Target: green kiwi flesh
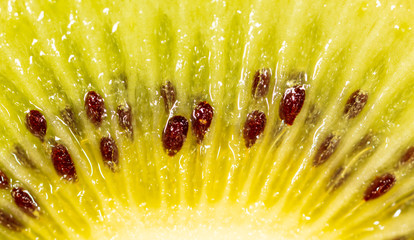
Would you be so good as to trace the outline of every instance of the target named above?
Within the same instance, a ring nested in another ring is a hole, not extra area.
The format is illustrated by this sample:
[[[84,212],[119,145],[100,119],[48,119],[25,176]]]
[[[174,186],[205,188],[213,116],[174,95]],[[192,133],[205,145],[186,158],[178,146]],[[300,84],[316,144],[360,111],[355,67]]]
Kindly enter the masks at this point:
[[[188,1],[138,1],[27,0],[21,1],[1,1],[0,9],[0,239],[284,239],[414,239],[414,59],[413,10],[410,1],[290,1],[286,0]]]

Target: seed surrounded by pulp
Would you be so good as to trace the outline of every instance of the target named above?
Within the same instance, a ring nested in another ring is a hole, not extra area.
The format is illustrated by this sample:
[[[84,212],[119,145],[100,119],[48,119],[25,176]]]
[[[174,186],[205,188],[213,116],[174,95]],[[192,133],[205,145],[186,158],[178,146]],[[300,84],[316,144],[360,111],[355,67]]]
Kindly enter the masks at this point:
[[[77,124],[73,110],[69,107],[66,107],[65,109],[61,111],[61,115],[62,119],[67,126],[77,135],[79,134]]]
[[[181,150],[182,147],[187,136],[188,128],[188,122],[186,118],[182,116],[177,115],[168,120],[168,122],[163,132],[162,137],[163,146],[169,156],[174,156],[177,152]]]
[[[297,85],[297,86],[286,89],[286,90],[282,99],[280,103],[279,111],[279,115],[282,120],[287,124],[292,125],[297,116],[300,112],[303,106],[305,99],[306,95],[304,87],[300,85]]]
[[[32,217],[36,217],[34,213],[38,210],[38,206],[35,200],[34,199],[27,190],[23,190],[23,189],[19,187],[14,187],[11,193],[14,200],[17,206],[30,216]]]
[[[409,148],[402,157],[400,161],[401,164],[407,164],[414,163],[414,146],[413,146]]]
[[[119,159],[119,155],[118,148],[115,142],[112,138],[108,137],[103,137],[101,140],[100,144],[100,148],[101,154],[105,164],[110,167],[112,171],[115,171],[118,164]]]
[[[33,135],[37,137],[42,141],[44,140],[44,136],[46,135],[47,127],[47,122],[43,114],[41,113],[37,110],[31,110],[26,116],[26,125],[29,130]]]
[[[76,170],[74,164],[70,155],[66,147],[60,144],[55,145],[57,146],[52,147],[52,156],[51,156],[53,163],[55,169],[60,176],[69,181],[75,181],[77,178]]]
[[[119,105],[117,109],[118,118],[120,127],[128,132],[128,133],[131,137],[133,135],[132,116],[132,111],[130,106],[128,104],[124,105]]]
[[[19,231],[24,227],[22,223],[17,220],[12,214],[7,213],[2,210],[0,210],[0,224],[13,231]]]
[[[98,127],[102,124],[103,119],[106,112],[104,101],[102,97],[97,93],[95,91],[91,91],[89,92],[88,92],[85,98],[85,105],[86,113],[88,117],[93,124]]]
[[[396,179],[393,174],[387,173],[380,176],[377,176],[371,183],[366,190],[364,196],[364,200],[367,201],[375,199],[383,195],[389,191],[394,185],[396,181]]]
[[[244,127],[243,131],[243,135],[245,142],[246,147],[249,148],[253,146],[259,137],[264,131],[266,124],[266,116],[263,112],[256,110],[248,114]]]
[[[314,158],[313,165],[316,167],[326,162],[331,156],[334,153],[340,142],[340,137],[336,135],[332,134],[331,134],[326,137],[324,141],[320,146]]]
[[[205,135],[211,124],[212,120],[214,114],[213,109],[210,104],[205,101],[203,101],[198,104],[193,111],[191,119],[193,132],[197,139],[197,143],[201,143],[204,138]]]
[[[252,94],[253,98],[258,99],[264,97],[265,97],[269,90],[270,81],[271,77],[271,70],[267,68],[263,68],[265,69],[258,70],[255,74],[253,79],[252,90]]]
[[[364,91],[360,90],[355,90],[357,91],[353,92],[347,101],[346,106],[345,104],[344,114],[348,116],[348,118],[354,118],[362,111],[368,100],[368,93]]]

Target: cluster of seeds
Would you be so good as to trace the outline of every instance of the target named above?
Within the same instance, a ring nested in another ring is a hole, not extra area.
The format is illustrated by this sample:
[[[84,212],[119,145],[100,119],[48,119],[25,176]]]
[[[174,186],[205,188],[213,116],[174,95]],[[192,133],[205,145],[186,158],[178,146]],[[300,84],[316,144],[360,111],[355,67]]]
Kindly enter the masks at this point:
[[[189,122],[184,116],[176,115],[168,120],[162,134],[162,140],[163,146],[165,150],[169,156],[173,156],[177,154],[182,148],[187,137],[188,129]],[[214,110],[212,106],[206,101],[202,101],[196,105],[192,113],[191,120],[193,133],[199,144],[201,144],[211,124],[214,114]],[[171,110],[176,101],[176,91],[174,87],[169,80],[167,83],[161,86],[161,95],[164,101],[165,109],[167,113]]]
[[[257,110],[249,113],[245,122],[243,130],[243,139],[244,137],[246,147],[248,148],[252,147],[260,136],[264,131],[266,124],[266,116],[264,112]],[[253,99],[258,100],[265,97],[269,91],[269,87],[271,78],[271,69],[265,68],[257,71],[253,77],[252,90],[252,95]]]
[[[73,182],[77,181],[77,175],[75,165],[68,149],[65,145],[51,141],[51,157],[52,163],[58,175],[69,182]],[[91,91],[85,95],[85,107],[86,115],[93,125],[100,127],[105,117],[106,112],[104,100],[98,93]],[[29,191],[19,186],[11,188],[11,195],[16,205],[24,212],[32,217],[37,217],[40,212],[40,208],[35,199]],[[45,117],[39,110],[31,110],[26,115],[26,125],[31,134],[38,138],[43,142],[47,132],[47,122]],[[117,146],[114,140],[109,137],[102,137],[100,145],[101,154],[104,162],[111,170],[115,171],[118,161],[119,156]],[[127,108],[123,107],[118,107],[119,122],[121,127],[132,132],[131,117],[132,115],[129,106]],[[68,107],[61,112],[61,116],[66,125],[76,134],[79,134],[74,114],[72,110]],[[12,230],[20,230],[22,225],[11,215],[2,211],[0,214],[0,223],[8,228]],[[29,158],[22,146],[16,144],[13,154],[22,164],[31,168],[35,167]],[[10,189],[10,180],[4,172],[0,171],[0,188],[5,189]]]
[[[106,110],[104,100],[99,94],[94,91],[87,92],[85,99],[85,108],[87,116],[92,123],[97,127],[101,126],[103,120],[106,116]],[[119,155],[117,146],[115,141],[111,138],[106,136],[101,138],[100,145],[100,149],[101,155],[105,164],[114,172],[117,168]],[[131,111],[122,107],[118,107],[118,111],[119,122],[120,126],[132,130],[131,119],[132,118]]]
[[[325,139],[319,147],[314,157],[313,165],[316,167],[321,165],[327,161],[335,152],[341,140],[341,136],[334,133],[330,133]],[[344,116],[350,119],[355,118],[363,109],[367,102],[368,98],[368,93],[362,90],[357,90],[353,92],[346,102],[344,110]]]
[[[162,141],[164,149],[169,156],[174,156],[181,150],[187,137],[189,122],[185,116],[176,115],[169,118],[162,133]],[[306,96],[304,85],[296,85],[286,89],[281,99],[279,107],[279,117],[287,125],[292,125],[302,109]],[[54,142],[51,146],[51,160],[58,175],[70,182],[77,181],[76,169],[68,148],[62,144]],[[201,101],[194,107],[191,117],[192,132],[198,144],[201,144],[211,125],[214,114],[214,108],[206,101]],[[248,113],[242,130],[242,134],[247,148],[252,147],[263,133],[267,122],[266,114],[258,109]],[[85,96],[84,100],[86,116],[95,127],[100,127],[106,117],[105,101],[96,91],[90,91]],[[367,188],[363,197],[365,201],[376,199],[390,190],[396,182],[396,177],[390,173],[385,173],[375,178]],[[16,205],[31,217],[36,217],[40,211],[40,207],[29,191],[21,187],[12,187],[11,194]],[[317,150],[313,162],[313,166],[317,167],[323,164],[334,154],[341,140],[341,136],[331,133],[326,137]],[[100,150],[104,164],[115,172],[119,162],[119,154],[116,142],[109,136],[103,136],[100,142]],[[31,134],[43,142],[47,132],[47,122],[45,117],[39,110],[30,110],[26,116],[26,125]],[[272,75],[270,69],[265,68],[257,71],[254,76],[252,84],[252,98],[257,101],[267,96]],[[348,119],[354,118],[362,111],[368,100],[368,93],[361,90],[354,91],[347,101],[344,110],[344,115]],[[117,107],[117,114],[120,127],[133,137],[132,110],[130,105],[126,103]],[[177,100],[176,90],[169,80],[160,89],[161,96],[164,102],[166,113],[170,113]],[[64,122],[75,134],[79,136],[79,129],[73,110],[68,107],[61,111],[61,116]],[[24,226],[13,217],[14,216],[0,210],[0,223],[10,229],[17,231]],[[34,168],[34,164],[30,160],[22,146],[16,145],[13,155],[26,166]],[[334,174],[334,181],[330,187],[337,189],[349,175],[345,167],[340,167]],[[414,162],[414,147],[410,147],[401,158],[400,164],[409,164]],[[10,189],[10,181],[4,172],[0,171],[0,189]]]

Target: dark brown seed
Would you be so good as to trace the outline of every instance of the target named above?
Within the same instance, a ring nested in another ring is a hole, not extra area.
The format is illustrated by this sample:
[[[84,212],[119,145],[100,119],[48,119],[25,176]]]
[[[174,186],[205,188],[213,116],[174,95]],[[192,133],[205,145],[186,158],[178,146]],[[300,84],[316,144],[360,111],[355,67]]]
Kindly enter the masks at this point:
[[[335,151],[340,142],[340,137],[333,134],[329,134],[324,141],[320,146],[314,158],[313,165],[316,167],[326,162]]]
[[[401,164],[407,164],[414,163],[414,146],[413,146],[409,148],[402,157],[400,161]]]
[[[118,164],[119,156],[119,154],[117,146],[115,142],[112,138],[108,137],[103,137],[100,142],[100,148],[101,154],[105,164],[110,167],[112,171],[115,171]]]
[[[364,200],[367,201],[375,199],[383,195],[389,191],[392,188],[396,181],[395,177],[391,174],[387,173],[380,176],[377,176],[371,183],[366,190],[364,196]]]
[[[344,113],[349,118],[353,118],[357,116],[363,109],[367,102],[368,98],[368,93],[365,93],[367,92],[360,90],[356,90],[358,91],[353,92],[349,98],[345,106]]]
[[[243,135],[245,142],[246,147],[249,148],[254,145],[257,140],[259,137],[264,131],[266,124],[266,116],[263,112],[256,110],[248,114],[244,127],[243,131]]]
[[[267,68],[265,68],[257,71],[254,76],[253,80],[252,89],[252,94],[253,98],[258,99],[264,97],[265,97],[268,92],[270,83],[271,75],[271,70]]]
[[[8,189],[10,184],[9,178],[8,178],[4,172],[0,170],[0,189]]]
[[[166,112],[169,112],[175,103],[176,101],[176,92],[174,87],[170,81],[167,81],[166,84],[162,85],[161,88],[161,95],[164,101],[165,107]]]
[[[306,96],[304,87],[300,85],[297,85],[297,86],[286,89],[286,90],[282,99],[280,103],[279,111],[279,115],[282,120],[288,125],[292,125],[295,119],[300,112],[304,103],[305,99]]]
[[[99,127],[102,123],[104,116],[106,112],[104,101],[102,97],[97,93],[94,91],[89,91],[85,98],[85,107],[87,115],[90,120],[95,126]]]
[[[17,206],[26,213],[32,217],[36,217],[35,213],[38,209],[38,205],[34,199],[27,190],[23,190],[23,189],[19,187],[14,187],[11,193],[14,200]]]
[[[76,170],[70,154],[69,154],[68,150],[64,145],[58,144],[52,147],[52,153],[51,158],[55,169],[59,176],[60,176],[69,181],[75,181],[77,178]]]
[[[174,116],[168,120],[168,122],[163,132],[162,137],[163,146],[169,156],[173,156],[178,152],[179,152],[183,145],[187,136],[188,128],[188,122],[186,118],[182,116]]]
[[[0,210],[0,224],[12,231],[21,231],[23,227],[24,227],[22,223],[17,220],[12,214],[7,213],[2,210]]]
[[[65,109],[61,111],[61,116],[64,123],[71,129],[74,134],[78,135],[79,133],[77,126],[77,122],[74,114],[71,108],[70,107],[66,107]]]
[[[16,158],[17,158],[18,162],[27,167],[34,169],[35,167],[34,163],[32,162],[27,153],[23,148],[21,145],[17,144],[15,147],[13,154]]]
[[[36,110],[31,110],[26,116],[26,125],[29,130],[33,135],[37,137],[42,141],[44,140],[44,136],[46,135],[47,127],[47,122],[43,114]]]
[[[131,137],[133,135],[132,116],[132,112],[130,107],[127,103],[127,105],[122,105],[118,106],[117,111],[119,123],[120,127],[128,132],[128,133]]]
[[[204,138],[205,135],[211,124],[212,120],[214,114],[213,109],[210,104],[205,101],[203,101],[198,104],[193,111],[191,119],[193,132],[197,139],[197,143],[201,143]]]

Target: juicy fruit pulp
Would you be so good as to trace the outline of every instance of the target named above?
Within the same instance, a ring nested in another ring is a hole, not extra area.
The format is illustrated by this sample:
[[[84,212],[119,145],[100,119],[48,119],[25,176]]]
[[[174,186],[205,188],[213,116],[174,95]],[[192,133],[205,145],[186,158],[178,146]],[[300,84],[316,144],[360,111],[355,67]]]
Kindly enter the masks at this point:
[[[413,166],[414,126],[414,46],[412,6],[405,1],[272,1],[128,1],[115,3],[111,1],[1,1],[0,6],[0,177],[0,239],[34,239],[125,238],[139,236],[143,238],[253,238],[280,237],[304,239],[317,238],[389,239],[414,236],[414,170]]]

